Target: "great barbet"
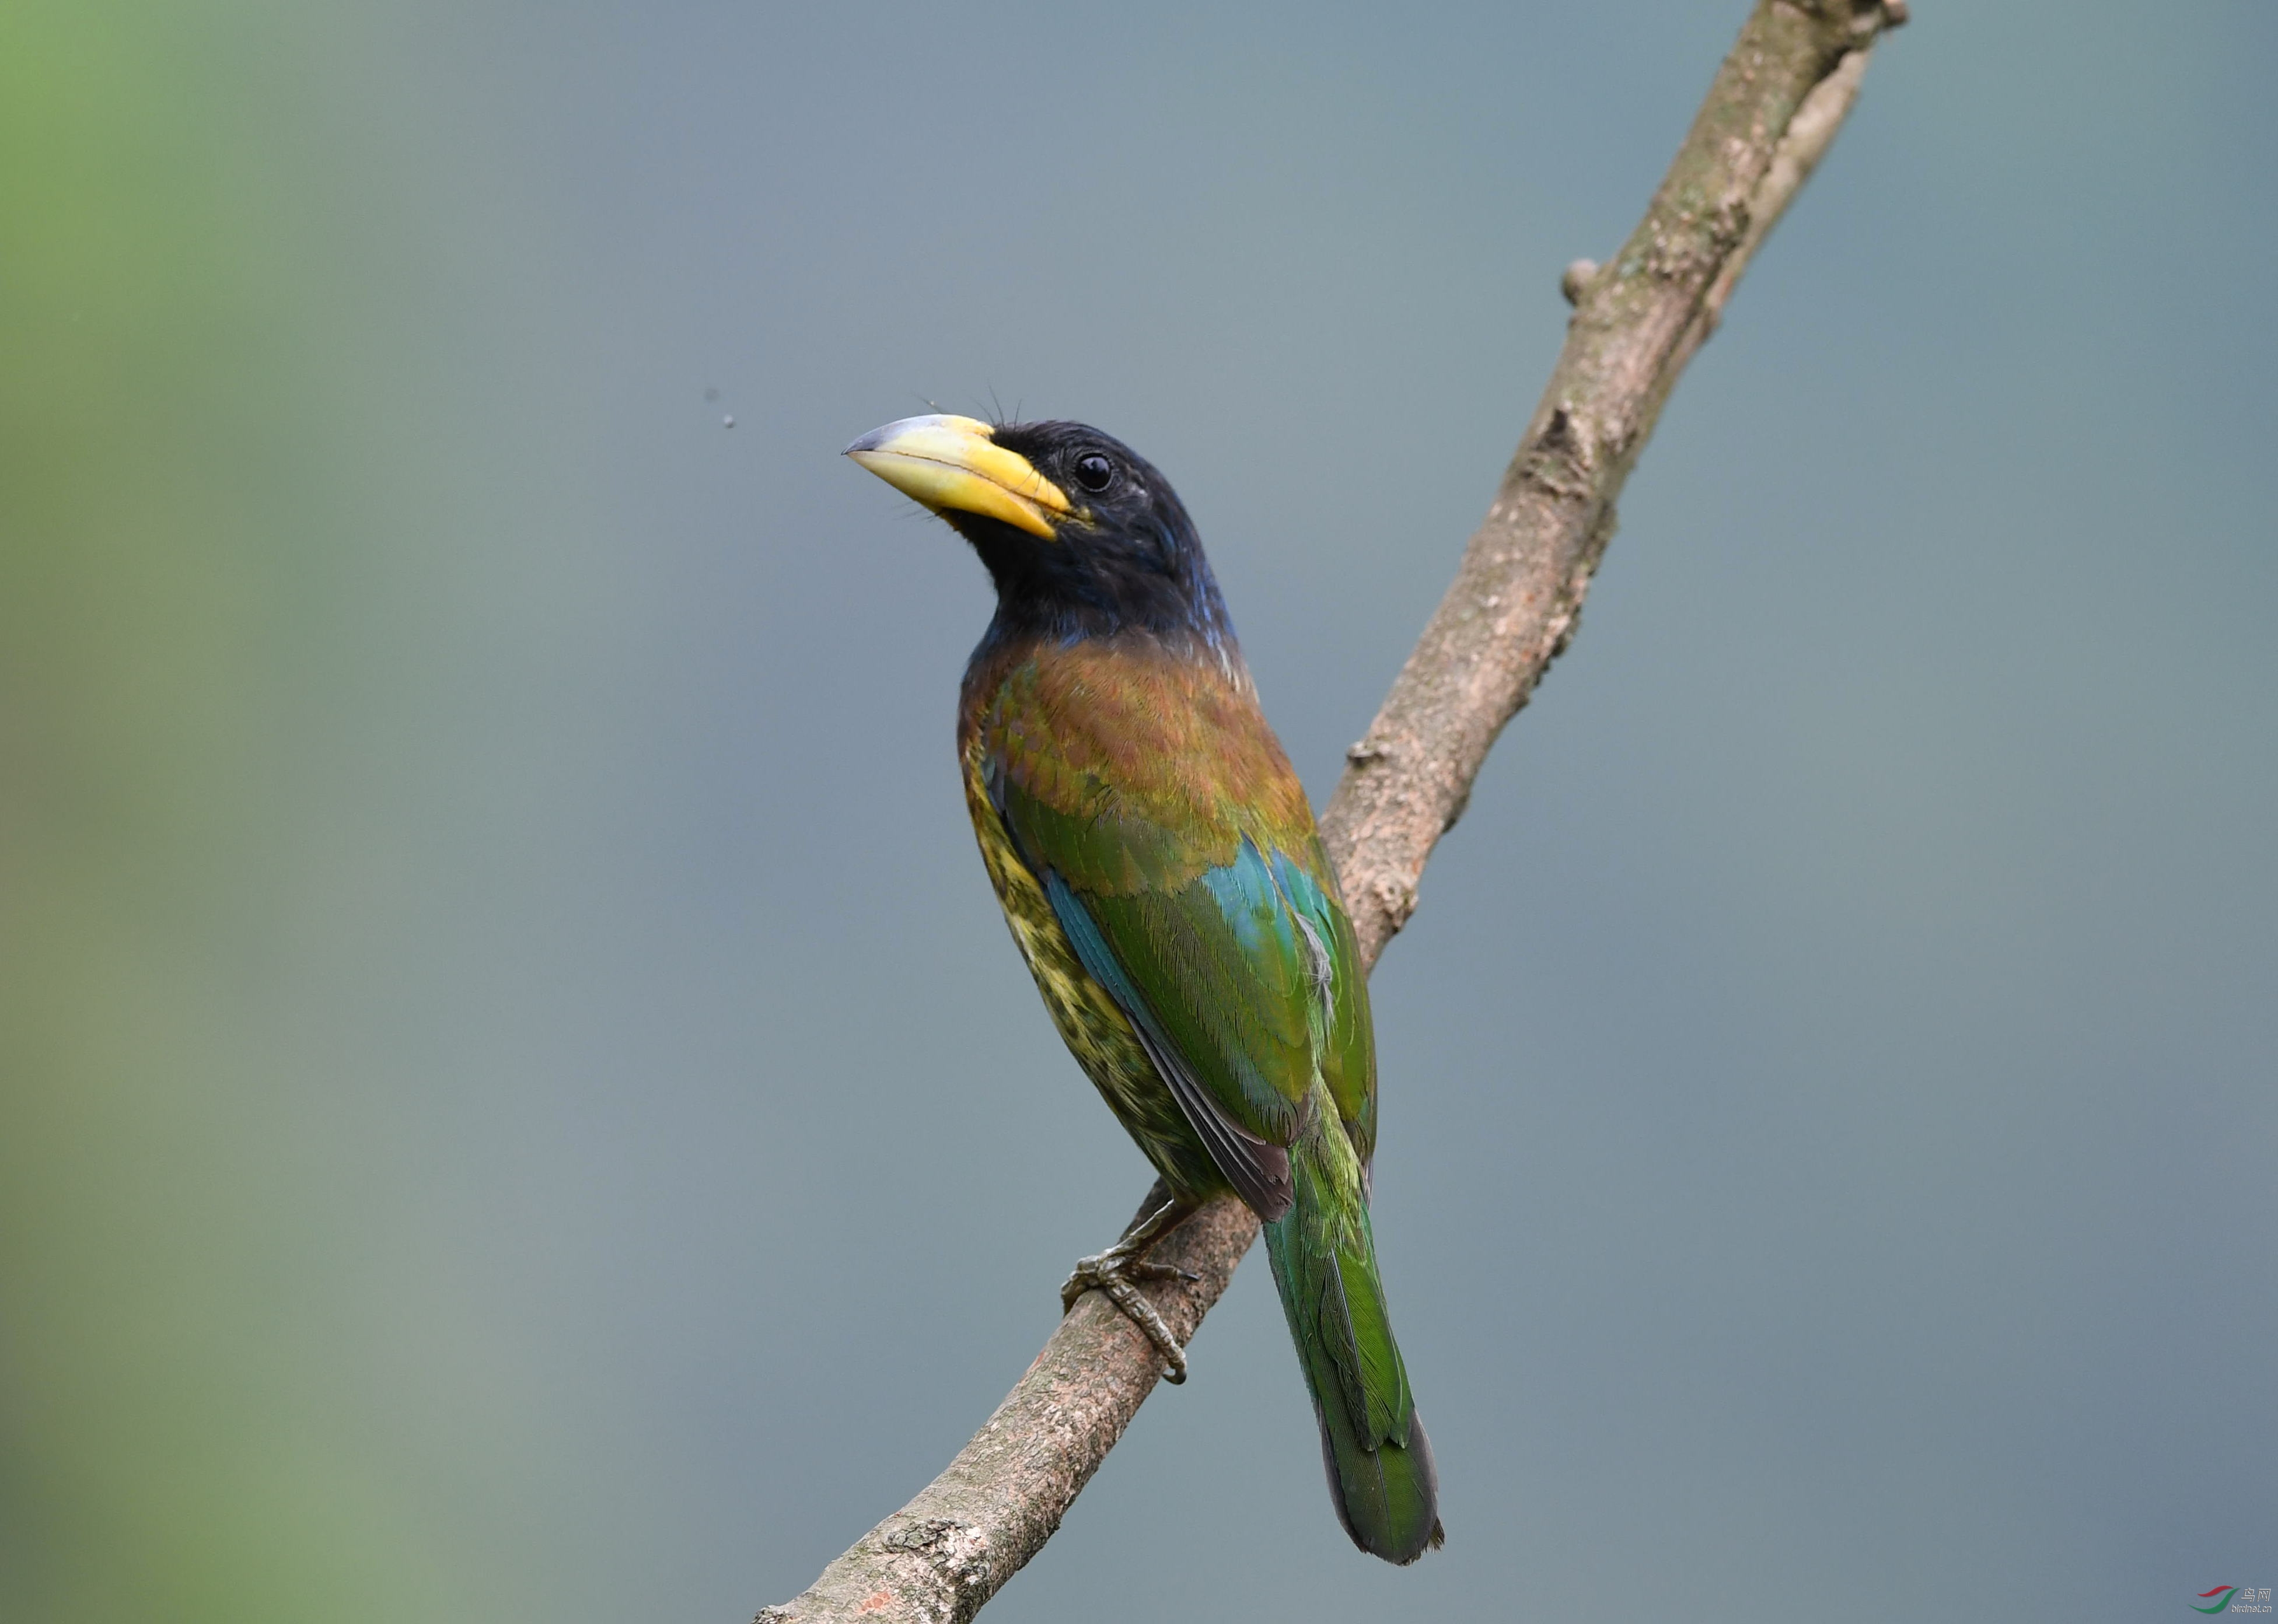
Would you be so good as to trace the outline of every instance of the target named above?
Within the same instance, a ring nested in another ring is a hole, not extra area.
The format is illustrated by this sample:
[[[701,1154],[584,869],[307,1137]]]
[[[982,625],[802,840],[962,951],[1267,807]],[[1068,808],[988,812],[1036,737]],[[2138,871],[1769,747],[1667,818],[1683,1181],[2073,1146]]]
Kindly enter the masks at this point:
[[[998,606],[962,681],[957,737],[966,797],[988,873],[1051,1016],[1074,1057],[1159,1174],[1171,1199],[1070,1277],[1063,1302],[1104,1289],[1152,1337],[1174,1380],[1184,1377],[1184,1353],[1134,1282],[1166,1273],[1145,1254],[1201,1201],[1230,1190],[1256,1211],[1319,1427],[1333,1498],[1344,1528],[1361,1549],[1401,1564],[1442,1543],[1433,1457],[1387,1315],[1372,1239],[1368,1193],[1376,1128],[1376,1071],[1370,1005],[1355,936],[1303,788],[1265,715],[1193,522],[1164,476],[1117,439],[1078,423],[994,423],[929,415],[890,423],[849,446],[846,454],[945,520],[970,543],[994,579]]]

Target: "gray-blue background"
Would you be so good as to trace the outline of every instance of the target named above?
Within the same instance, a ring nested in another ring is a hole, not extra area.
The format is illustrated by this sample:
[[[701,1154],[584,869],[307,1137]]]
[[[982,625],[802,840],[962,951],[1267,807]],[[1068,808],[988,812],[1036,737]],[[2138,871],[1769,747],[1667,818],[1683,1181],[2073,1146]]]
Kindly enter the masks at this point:
[[[1744,6],[496,4],[219,8],[96,41],[181,92],[201,186],[121,208],[118,255],[157,251],[172,207],[274,222],[276,275],[246,271],[244,341],[282,357],[256,387],[195,391],[106,454],[187,446],[135,534],[164,551],[172,477],[224,490],[275,547],[240,582],[271,606],[216,712],[149,671],[152,761],[244,713],[232,775],[118,902],[186,972],[148,1042],[84,1064],[129,1104],[97,1110],[57,1055],[118,1017],[96,957],[17,1079],[54,1179],[6,1246],[13,1584],[34,1616],[732,1620],[789,1594],[945,1462],[1048,1333],[1066,1263],[1112,1238],[1148,1178],[1044,1021],[972,852],[948,736],[956,679],[989,598],[961,543],[835,454],[856,433],[926,407],[1096,421],[1165,468],[1201,522],[1272,717],[1320,797],[1439,596],[1563,336],[1558,270],[1627,233],[1740,19]],[[1448,1548],[1410,1571],[1357,1557],[1335,1526],[1280,1313],[1256,1261],[994,1619],[2167,1618],[2213,1583],[2278,1583],[2278,1140],[2273,478],[2278,27],[2267,5],[1930,4],[1877,52],[1860,108],[1677,395],[1635,478],[1577,644],[1503,742],[1374,982],[1385,1098],[1377,1221],[1396,1321],[1442,1465]],[[167,873],[211,890],[174,918]]]

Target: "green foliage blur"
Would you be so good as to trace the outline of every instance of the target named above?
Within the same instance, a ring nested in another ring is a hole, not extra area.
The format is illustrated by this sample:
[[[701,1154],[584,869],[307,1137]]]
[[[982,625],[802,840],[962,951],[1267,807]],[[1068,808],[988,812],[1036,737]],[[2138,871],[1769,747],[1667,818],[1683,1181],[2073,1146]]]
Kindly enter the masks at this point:
[[[255,8],[30,4],[0,19],[0,1614],[12,1620],[394,1619],[443,1617],[436,1530],[409,1528],[355,1370],[248,1329],[325,1320],[311,1201],[325,1170],[291,1149],[297,1103],[275,1044],[279,921],[304,854],[292,850],[314,718],[343,701],[346,663],[336,656],[346,553],[368,532],[368,401],[343,408],[337,382],[370,364],[385,336],[365,315],[366,230],[324,196],[316,152],[273,137],[280,126],[310,126],[287,68],[296,24]]]

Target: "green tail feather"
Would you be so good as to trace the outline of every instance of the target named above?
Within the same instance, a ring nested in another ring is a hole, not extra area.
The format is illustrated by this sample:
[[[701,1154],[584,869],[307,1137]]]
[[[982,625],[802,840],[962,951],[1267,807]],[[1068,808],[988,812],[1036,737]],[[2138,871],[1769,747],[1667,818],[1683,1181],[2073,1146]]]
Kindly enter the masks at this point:
[[[1431,1449],[1415,1407],[1384,1302],[1358,1163],[1332,1109],[1321,1109],[1290,1151],[1294,1204],[1282,1218],[1264,1225],[1270,1262],[1321,1429],[1324,1459],[1340,1521],[1360,1549],[1404,1565],[1444,1541],[1436,1506],[1436,1476]]]

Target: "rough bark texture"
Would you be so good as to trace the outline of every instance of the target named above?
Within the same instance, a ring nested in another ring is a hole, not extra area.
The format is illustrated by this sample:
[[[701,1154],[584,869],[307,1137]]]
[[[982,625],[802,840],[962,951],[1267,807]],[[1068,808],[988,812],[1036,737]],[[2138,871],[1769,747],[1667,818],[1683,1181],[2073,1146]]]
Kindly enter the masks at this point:
[[[1713,332],[1747,261],[1826,150],[1854,102],[1875,36],[1907,19],[1900,0],[1762,0],[1745,27],[1642,222],[1610,263],[1571,266],[1562,285],[1576,307],[1563,355],[1456,576],[1349,764],[1321,822],[1369,967],[1412,913],[1422,869],[1439,837],[1456,822],[1491,744],[1572,636],[1589,580],[1614,531],[1618,493],[1684,365]],[[963,1624],[1042,1547],[1160,1377],[1160,1365],[1145,1337],[1097,1292],[1080,1300],[998,1409],[939,1477],[831,1564],[806,1592],[759,1613],[757,1624]],[[1147,1289],[1176,1337],[1189,1339],[1258,1232],[1255,1216],[1232,1197],[1205,1206],[1151,1253],[1200,1277]],[[1160,1203],[1159,1186],[1138,1210]]]
[[[1080,1299],[1006,1399],[939,1477],[827,1567],[813,1587],[787,1605],[761,1610],[757,1624],[806,1624],[813,1620],[966,1620],[1056,1532],[1063,1514],[1119,1438],[1161,1375],[1162,1361],[1143,1334],[1098,1291]],[[1145,1288],[1174,1335],[1185,1343],[1228,1285],[1236,1265],[1258,1234],[1258,1220],[1240,1201],[1228,1196],[1205,1206],[1151,1249],[1150,1258],[1180,1265],[1201,1277]],[[1139,1216],[1155,1210],[1166,1193],[1158,1183],[1140,1205]]]
[[[1365,736],[1349,751],[1349,767],[1321,820],[1365,957],[1372,961],[1415,911],[1419,876],[1434,844],[1460,816],[1487,751],[1573,634],[1590,579],[1615,530],[1619,492],[1685,363],[1710,334],[1747,261],[1828,147],[1854,99],[1872,39],[1894,19],[1882,7],[1838,0],[1816,7],[1770,0],[1750,18],[1643,220],[1609,263],[1571,266],[1562,285],[1576,307],[1563,354],[1455,579]]]

